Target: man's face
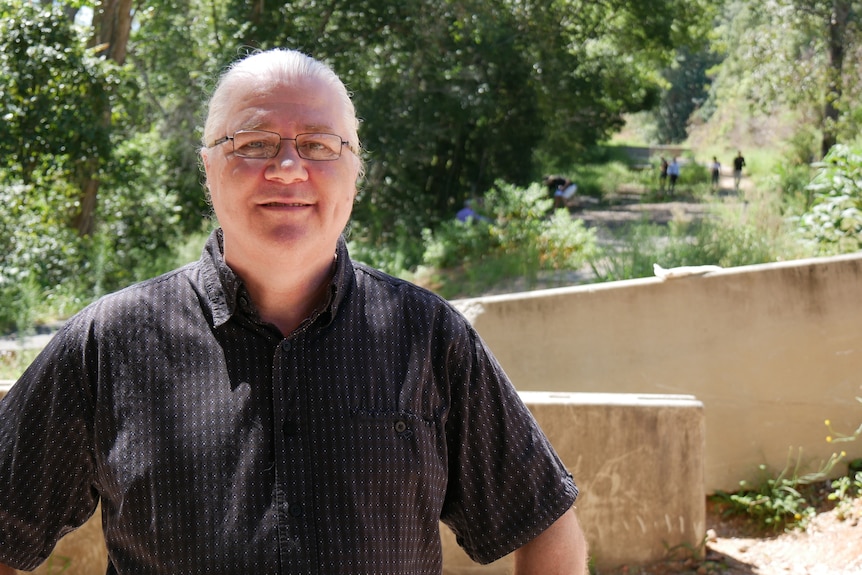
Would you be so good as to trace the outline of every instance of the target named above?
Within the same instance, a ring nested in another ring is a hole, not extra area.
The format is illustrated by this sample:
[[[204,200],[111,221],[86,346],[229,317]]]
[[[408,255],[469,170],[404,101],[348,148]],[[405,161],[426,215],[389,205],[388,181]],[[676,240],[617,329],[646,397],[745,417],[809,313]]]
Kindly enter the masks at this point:
[[[240,268],[258,262],[272,261],[290,250],[300,250],[302,257],[332,259],[337,239],[348,221],[355,196],[360,161],[345,145],[340,158],[328,161],[307,160],[299,157],[294,141],[284,140],[277,155],[269,159],[250,159],[234,155],[231,141],[204,150],[203,157],[213,209],[224,232],[225,258],[228,264],[238,264]],[[342,104],[333,89],[322,80],[306,80],[294,85],[262,81],[257,87],[237,95],[226,119],[225,135],[232,135],[239,130],[262,130],[279,133],[283,138],[294,138],[300,133],[321,132],[336,134],[346,141],[348,134]]]

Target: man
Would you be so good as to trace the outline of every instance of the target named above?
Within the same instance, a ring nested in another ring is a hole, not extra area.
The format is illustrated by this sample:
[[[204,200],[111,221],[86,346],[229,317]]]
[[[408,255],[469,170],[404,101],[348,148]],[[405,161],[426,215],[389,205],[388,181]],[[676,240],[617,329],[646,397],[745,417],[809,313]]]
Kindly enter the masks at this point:
[[[662,156],[660,159],[660,168],[659,181],[660,179],[659,187],[662,192],[665,190],[668,174],[669,165],[666,159]]]
[[[742,175],[742,170],[745,165],[745,161],[740,150],[737,155],[733,160],[734,180],[734,187],[736,192],[738,192],[740,186]]]
[[[717,192],[719,189],[721,166],[715,155],[710,165],[711,177],[711,184],[713,192]]]
[[[678,162],[676,157],[674,157],[668,167],[668,172],[670,184],[669,189],[669,193],[672,195],[675,191],[676,184],[680,175],[680,166]]]
[[[586,546],[572,506],[578,489],[481,339],[455,310],[434,294],[351,261],[341,234],[349,218],[362,169],[354,108],[344,86],[328,67],[296,52],[275,50],[247,57],[225,73],[211,99],[201,151],[211,203],[221,228],[212,234],[198,262],[104,298],[68,321],[0,405],[0,562],[30,570],[44,560],[59,537],[86,520],[100,500],[111,574],[440,574],[441,560],[438,519],[450,525],[468,554],[485,563],[514,551],[517,574],[584,574]]]

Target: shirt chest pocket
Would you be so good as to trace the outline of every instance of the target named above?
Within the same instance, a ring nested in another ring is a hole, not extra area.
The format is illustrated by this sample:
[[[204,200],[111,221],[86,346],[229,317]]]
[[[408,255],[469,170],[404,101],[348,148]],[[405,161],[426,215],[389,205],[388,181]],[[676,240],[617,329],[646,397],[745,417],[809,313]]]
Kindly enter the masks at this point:
[[[378,506],[389,500],[407,498],[431,507],[440,506],[445,495],[448,474],[445,457],[445,442],[440,421],[424,419],[406,412],[385,412],[353,411],[345,418],[343,428],[327,440],[325,449],[329,453],[321,453],[321,478],[329,485],[349,485],[354,496]],[[355,486],[362,486],[361,493],[355,491]]]

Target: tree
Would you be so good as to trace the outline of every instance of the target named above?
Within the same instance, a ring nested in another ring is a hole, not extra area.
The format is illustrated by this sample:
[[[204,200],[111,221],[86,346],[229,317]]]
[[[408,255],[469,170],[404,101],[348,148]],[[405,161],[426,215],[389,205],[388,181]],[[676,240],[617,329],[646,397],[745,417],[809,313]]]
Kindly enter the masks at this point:
[[[857,58],[847,58],[859,50],[862,16],[859,2],[855,0],[774,0],[770,2],[756,4],[740,1],[730,3],[727,18],[719,33],[727,58],[722,64],[716,83],[723,85],[725,91],[737,90],[762,111],[768,112],[783,104],[809,115],[815,115],[821,135],[821,157],[842,138],[854,137],[858,130],[858,119],[853,113],[853,104],[862,88],[856,64]]]
[[[89,212],[90,181],[96,178],[111,152],[110,127],[105,122],[105,113],[115,92],[117,79],[112,70],[86,49],[63,12],[55,8],[40,8],[12,0],[0,5],[4,17],[0,23],[0,100],[3,111],[4,133],[0,140],[0,150],[9,167],[19,171],[24,184],[30,182],[35,171],[46,168],[46,161],[55,164],[49,168],[65,173],[70,181],[78,183],[78,212],[72,217],[82,235],[92,230]]]
[[[134,70],[140,90],[140,120],[135,128],[138,135],[148,132],[152,135],[145,140],[153,147],[151,152],[163,167],[164,178],[157,183],[165,192],[177,198],[183,215],[179,226],[186,232],[197,231],[210,212],[203,189],[198,153],[201,143],[202,120],[201,109],[204,96],[211,87],[212,80],[229,57],[222,54],[221,13],[217,2],[205,4],[194,0],[149,0],[145,8],[135,14],[137,25],[130,38],[128,59]]]
[[[842,110],[847,108],[843,98],[844,92],[846,56],[858,42],[860,18],[859,5],[851,0],[790,0],[794,8],[812,19],[815,27],[819,29],[825,53],[826,63],[824,75],[821,155],[825,156],[837,142],[839,126],[841,122]]]
[[[666,66],[679,42],[694,43],[710,20],[711,5],[703,1],[657,0],[636,3],[617,0],[600,3],[577,0],[469,0],[397,2],[393,0],[370,0],[359,5],[335,0],[322,7],[311,0],[275,3],[228,0],[222,33],[254,47],[286,46],[297,48],[329,61],[352,89],[363,123],[361,135],[369,154],[368,177],[356,211],[357,231],[383,243],[398,235],[417,237],[418,230],[451,217],[466,197],[483,193],[499,178],[521,186],[537,179],[546,165],[569,164],[622,125],[623,113],[649,108],[655,103],[662,81],[656,70]]]
[[[719,58],[715,53],[708,50],[693,51],[683,48],[678,51],[675,63],[663,73],[670,86],[662,92],[660,101],[655,110],[658,142],[662,144],[683,142],[688,134],[688,124],[694,113],[701,109],[708,98],[711,81],[708,74],[709,70],[719,62]]]

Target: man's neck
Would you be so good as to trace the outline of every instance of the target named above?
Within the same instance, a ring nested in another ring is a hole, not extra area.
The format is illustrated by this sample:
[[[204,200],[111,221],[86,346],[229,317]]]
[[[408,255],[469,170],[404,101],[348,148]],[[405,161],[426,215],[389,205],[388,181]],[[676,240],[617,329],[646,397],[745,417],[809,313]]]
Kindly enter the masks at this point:
[[[277,327],[284,336],[288,336],[319,308],[326,303],[334,267],[334,253],[326,260],[308,261],[284,260],[264,266],[235,266],[227,262],[242,279],[261,318]]]

